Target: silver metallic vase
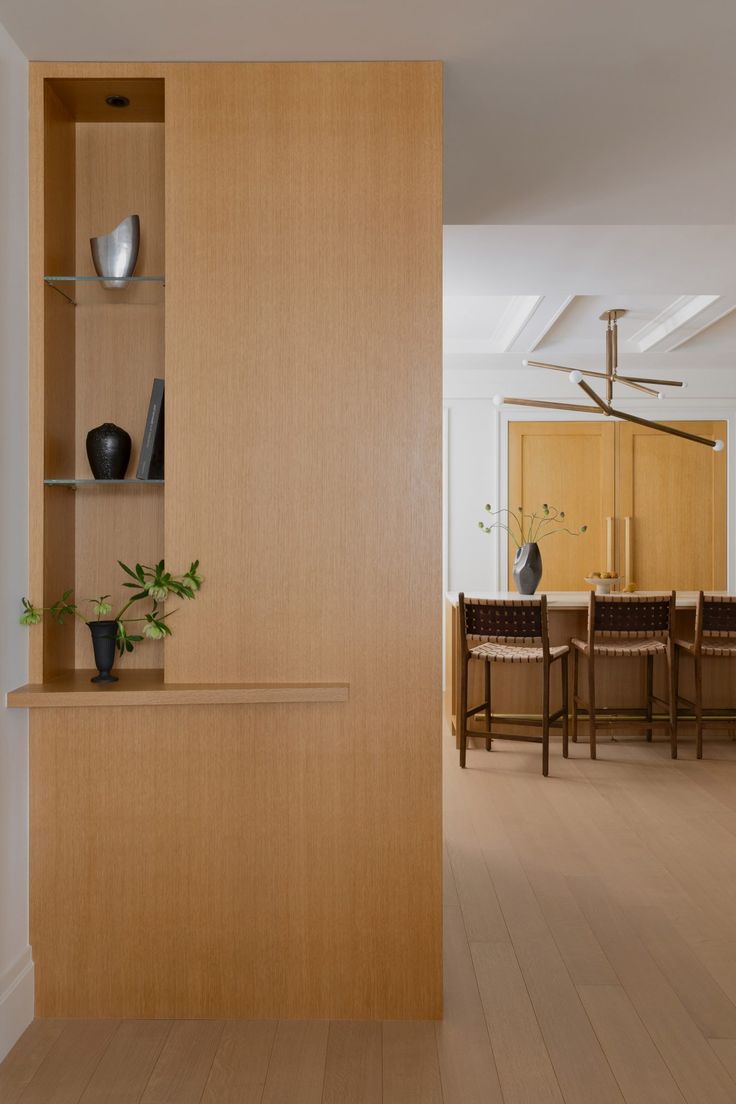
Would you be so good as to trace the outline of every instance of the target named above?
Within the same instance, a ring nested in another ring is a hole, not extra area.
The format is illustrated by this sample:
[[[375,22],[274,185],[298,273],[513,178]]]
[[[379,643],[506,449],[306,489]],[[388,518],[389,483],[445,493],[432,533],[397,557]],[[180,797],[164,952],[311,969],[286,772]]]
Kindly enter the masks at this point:
[[[140,240],[140,221],[138,215],[131,215],[123,219],[117,227],[108,234],[91,238],[90,242],[93,261],[97,274],[106,278],[101,281],[105,288],[119,288],[127,286],[129,277],[133,275],[138,256]]]

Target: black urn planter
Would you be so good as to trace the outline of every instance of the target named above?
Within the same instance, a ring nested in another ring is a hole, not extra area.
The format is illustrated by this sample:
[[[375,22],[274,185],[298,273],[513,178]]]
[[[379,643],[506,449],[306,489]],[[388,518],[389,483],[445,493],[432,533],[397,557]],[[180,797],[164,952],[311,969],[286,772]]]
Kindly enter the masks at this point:
[[[124,479],[130,458],[132,444],[130,436],[125,430],[112,423],[104,423],[88,432],[86,439],[86,450],[91,469],[95,479]]]
[[[515,584],[518,592],[523,595],[533,595],[542,577],[542,562],[538,544],[534,543],[525,543],[517,551],[514,558],[513,575]]]
[[[118,681],[118,679],[110,673],[114,663],[116,648],[117,622],[113,620],[100,620],[87,623],[91,633],[93,645],[95,664],[99,673],[90,680],[94,683],[109,683]]]

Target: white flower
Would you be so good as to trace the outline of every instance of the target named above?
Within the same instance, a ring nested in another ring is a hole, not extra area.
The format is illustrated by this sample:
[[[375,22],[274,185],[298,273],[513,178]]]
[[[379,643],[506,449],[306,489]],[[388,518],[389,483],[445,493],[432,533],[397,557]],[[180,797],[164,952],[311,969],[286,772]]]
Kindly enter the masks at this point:
[[[166,634],[165,628],[160,624],[154,621],[149,621],[146,625],[143,630],[144,635],[151,639],[162,639]]]
[[[153,583],[148,583],[146,589],[150,597],[156,602],[161,602],[165,601],[168,595],[168,587],[157,585]]]

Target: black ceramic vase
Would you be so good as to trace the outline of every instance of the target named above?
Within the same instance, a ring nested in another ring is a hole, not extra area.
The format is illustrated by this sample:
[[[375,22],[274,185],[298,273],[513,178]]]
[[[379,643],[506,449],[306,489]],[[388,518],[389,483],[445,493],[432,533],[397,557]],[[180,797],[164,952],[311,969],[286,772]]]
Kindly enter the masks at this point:
[[[86,439],[86,450],[91,469],[95,479],[124,479],[131,453],[131,438],[125,430],[112,423],[104,423],[88,432]]]
[[[518,592],[523,595],[533,595],[542,577],[542,562],[538,544],[534,543],[526,543],[517,550],[514,558],[513,575],[515,584]]]
[[[94,683],[107,683],[119,681],[110,673],[114,663],[116,647],[117,621],[111,620],[100,620],[87,623],[91,633],[93,645],[95,664],[99,673],[90,680]]]

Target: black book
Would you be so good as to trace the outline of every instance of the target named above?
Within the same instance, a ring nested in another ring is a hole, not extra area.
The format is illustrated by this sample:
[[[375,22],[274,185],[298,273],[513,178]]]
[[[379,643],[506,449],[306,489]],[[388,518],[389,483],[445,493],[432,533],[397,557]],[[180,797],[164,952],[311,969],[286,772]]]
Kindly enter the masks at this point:
[[[143,480],[164,479],[164,379],[154,379],[137,472],[137,479]]]

